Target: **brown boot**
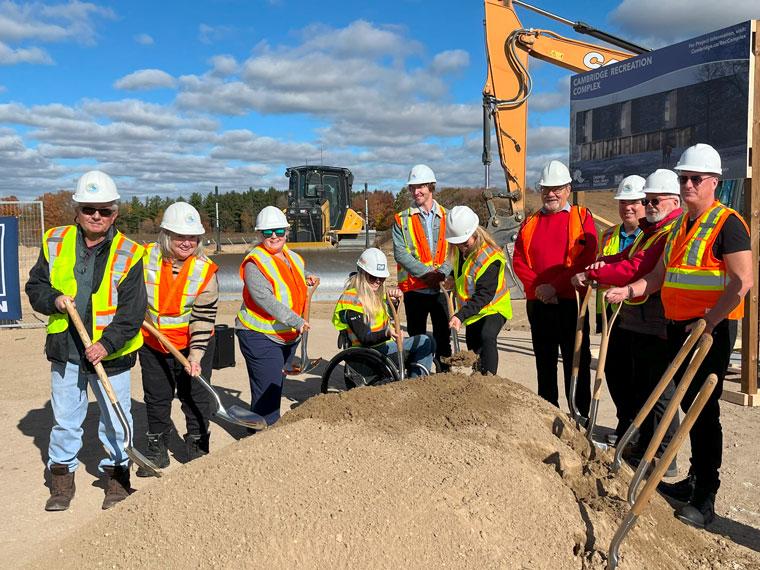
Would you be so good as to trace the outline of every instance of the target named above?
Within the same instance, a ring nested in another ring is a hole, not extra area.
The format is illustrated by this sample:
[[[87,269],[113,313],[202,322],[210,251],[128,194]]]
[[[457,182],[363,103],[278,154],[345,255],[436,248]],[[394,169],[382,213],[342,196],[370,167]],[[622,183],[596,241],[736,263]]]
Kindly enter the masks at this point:
[[[68,466],[60,464],[54,464],[50,466],[51,478],[51,495],[47,501],[45,507],[45,511],[63,511],[69,508],[71,501],[75,494],[75,489],[74,472],[69,471]]]
[[[128,497],[131,491],[130,482],[130,472],[128,467],[117,466],[103,468],[107,476],[107,485],[104,500],[102,504],[102,509],[105,510],[109,509],[117,503],[122,501]]]

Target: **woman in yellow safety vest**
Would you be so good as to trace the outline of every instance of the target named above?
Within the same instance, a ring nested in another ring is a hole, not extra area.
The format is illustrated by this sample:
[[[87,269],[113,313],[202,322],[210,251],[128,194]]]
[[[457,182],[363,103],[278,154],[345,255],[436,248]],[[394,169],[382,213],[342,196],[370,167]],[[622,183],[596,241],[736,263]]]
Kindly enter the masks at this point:
[[[184,368],[155,337],[143,328],[144,345],[139,352],[148,425],[146,457],[162,468],[169,466],[168,444],[173,428],[171,409],[175,393],[180,400],[186,423],[186,456],[188,461],[209,453],[209,418],[212,412],[208,393],[193,377],[201,374],[210,382],[215,345],[214,326],[217,310],[218,294],[217,265],[205,256],[201,239],[205,231],[198,212],[191,204],[176,202],[168,207],[164,213],[157,241],[146,247],[143,262],[144,277],[148,300],[148,313],[152,322],[174,346],[187,356],[190,367]],[[149,472],[140,467],[135,474],[142,477],[151,476]]]
[[[455,247],[450,249],[454,274],[454,286],[459,309],[450,319],[449,327],[457,331],[465,324],[467,347],[479,355],[481,372],[496,374],[498,367],[497,337],[507,320],[512,318],[510,294],[505,272],[507,262],[503,251],[486,230],[480,227],[478,215],[467,206],[456,206],[447,213],[446,228],[446,240]]]
[[[240,274],[243,281],[243,302],[236,318],[236,334],[246,363],[252,395],[251,410],[264,417],[270,426],[280,418],[280,402],[284,378],[283,371],[292,360],[301,335],[311,327],[303,317],[308,285],[313,285],[317,279],[312,275],[306,276],[304,259],[286,246],[289,224],[283,212],[274,206],[267,206],[257,214],[255,230],[259,232],[260,241],[244,258],[240,268]]]
[[[371,347],[386,355],[397,355],[398,350],[396,334],[389,325],[389,315],[386,303],[388,297],[391,302],[398,303],[402,296],[401,290],[397,288],[386,289],[384,283],[389,274],[387,259],[384,253],[376,248],[369,248],[362,253],[357,262],[357,272],[350,275],[345,288],[335,307],[332,322],[336,329],[347,334],[352,346]],[[402,338],[403,346],[410,377],[420,376],[422,367],[429,372],[432,366],[435,349],[435,342],[431,334],[422,334],[410,337]]]

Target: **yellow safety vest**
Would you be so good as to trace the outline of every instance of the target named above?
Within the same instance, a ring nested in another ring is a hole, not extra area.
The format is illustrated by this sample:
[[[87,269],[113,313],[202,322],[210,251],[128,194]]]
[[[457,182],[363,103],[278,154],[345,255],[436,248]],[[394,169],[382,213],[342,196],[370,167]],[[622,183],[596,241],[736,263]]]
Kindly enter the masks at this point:
[[[620,230],[623,224],[619,224],[605,230],[599,242],[598,258],[614,255],[619,253],[620,243]],[[601,314],[602,308],[604,301],[604,294],[609,287],[603,286],[598,286],[596,293],[596,313]]]
[[[142,258],[143,248],[116,230],[110,246],[109,256],[100,286],[91,297],[92,315],[91,340],[96,343],[102,336],[103,330],[113,321],[118,305],[118,286],[126,277],[131,267]],[[52,228],[46,232],[43,241],[43,251],[49,266],[51,287],[72,298],[76,296],[77,286],[74,270],[76,258],[77,227],[72,225]],[[142,346],[144,340],[139,330],[137,334],[126,342],[122,347],[107,356],[103,360],[111,360],[133,352]],[[55,313],[49,316],[47,327],[48,334],[55,334],[68,330],[69,318],[67,314]]]
[[[479,313],[466,319],[463,324],[468,325],[473,323],[490,314],[502,314],[507,320],[512,318],[511,298],[507,281],[505,276],[506,260],[503,250],[495,248],[489,244],[484,242],[479,250],[468,255],[461,267],[461,272],[455,280],[455,288],[460,307],[466,303],[474,294],[476,282],[489,266],[496,261],[502,261],[502,266],[499,275],[496,293],[490,303],[481,309]],[[456,250],[456,266],[458,266],[461,255],[460,251]]]
[[[358,293],[355,288],[347,288],[341,295],[336,305],[332,318],[332,323],[338,331],[346,331],[352,346],[358,346],[361,344],[356,336],[344,320],[341,313],[346,310],[351,310],[365,315],[365,310],[359,299]],[[368,324],[373,333],[387,329],[389,322],[389,317],[387,309],[385,307],[385,297],[383,300],[383,310],[374,315],[373,319]]]

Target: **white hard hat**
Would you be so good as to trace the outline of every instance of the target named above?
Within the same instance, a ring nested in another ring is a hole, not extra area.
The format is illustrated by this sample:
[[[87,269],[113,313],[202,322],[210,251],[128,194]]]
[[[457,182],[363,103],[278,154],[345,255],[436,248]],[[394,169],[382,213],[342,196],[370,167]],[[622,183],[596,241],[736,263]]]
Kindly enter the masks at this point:
[[[671,170],[663,169],[658,169],[651,173],[647,178],[643,189],[645,193],[656,194],[667,194],[680,195],[680,187],[678,175]]]
[[[78,203],[106,203],[115,201],[120,198],[115,184],[112,178],[104,172],[97,170],[93,170],[85,173],[79,178],[73,200]]]
[[[205,230],[201,222],[200,214],[192,205],[180,201],[170,205],[164,212],[160,227],[180,235],[203,235]]]
[[[722,174],[721,161],[720,155],[712,146],[702,143],[698,143],[684,150],[674,170],[678,172],[687,171],[715,174],[719,175]]]
[[[456,206],[447,212],[445,236],[446,241],[453,244],[463,243],[469,239],[479,226],[479,219],[476,213],[470,208],[466,206]]]
[[[423,164],[418,164],[413,167],[410,172],[408,178],[407,185],[414,184],[419,184],[436,183],[436,179],[431,168]]]
[[[285,215],[281,210],[274,206],[266,206],[257,214],[256,221],[255,230],[259,231],[260,230],[288,228],[289,224]]]
[[[539,185],[543,187],[554,187],[563,186],[570,183],[572,180],[567,166],[561,162],[556,160],[551,160],[543,169]]]
[[[646,181],[643,177],[636,175],[632,175],[624,178],[620,183],[614,198],[616,200],[636,200],[644,198],[645,194],[642,190]]]
[[[374,247],[365,250],[358,259],[357,264],[358,267],[367,273],[375,277],[386,278],[390,275],[388,268],[386,255],[379,249]]]

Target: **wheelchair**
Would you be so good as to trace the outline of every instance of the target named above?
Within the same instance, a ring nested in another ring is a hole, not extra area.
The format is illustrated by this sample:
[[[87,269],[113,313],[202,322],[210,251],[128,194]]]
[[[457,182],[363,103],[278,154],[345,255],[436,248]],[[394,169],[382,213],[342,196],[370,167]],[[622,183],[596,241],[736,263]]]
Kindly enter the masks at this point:
[[[400,380],[401,376],[398,366],[392,357],[384,354],[373,348],[367,347],[352,346],[345,331],[341,331],[338,340],[338,347],[343,349],[329,361],[321,378],[321,393],[330,393],[341,392],[364,386],[376,386]],[[426,367],[420,364],[409,365],[405,363],[405,371],[415,370],[418,376],[424,376],[430,374]]]

